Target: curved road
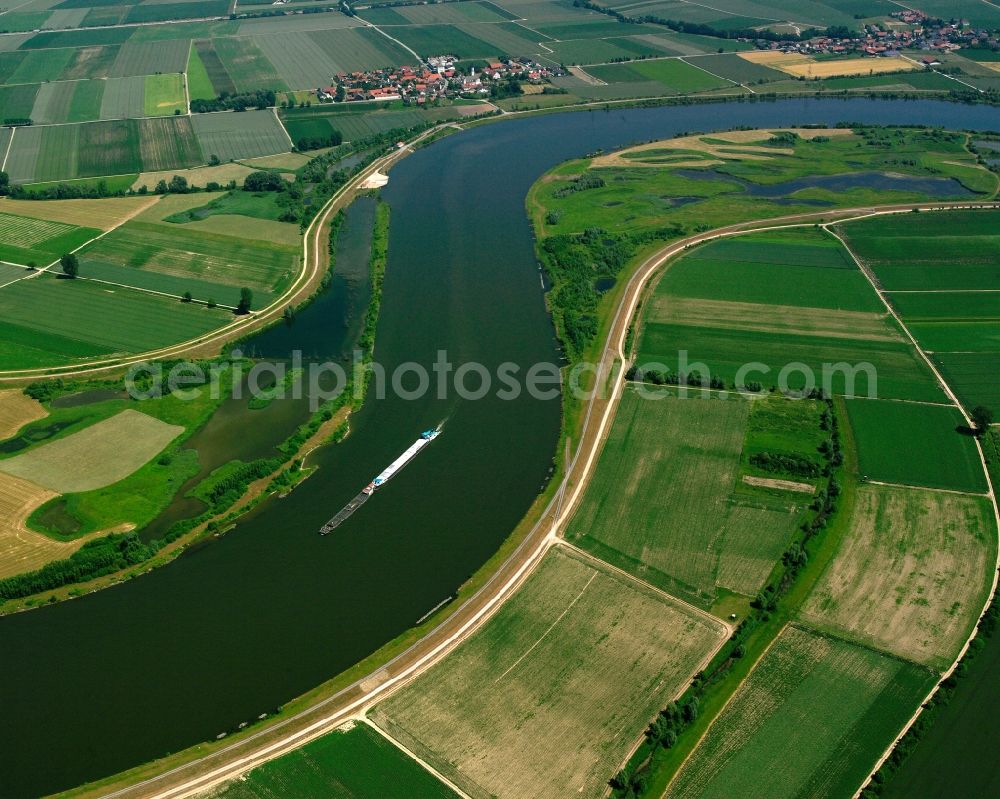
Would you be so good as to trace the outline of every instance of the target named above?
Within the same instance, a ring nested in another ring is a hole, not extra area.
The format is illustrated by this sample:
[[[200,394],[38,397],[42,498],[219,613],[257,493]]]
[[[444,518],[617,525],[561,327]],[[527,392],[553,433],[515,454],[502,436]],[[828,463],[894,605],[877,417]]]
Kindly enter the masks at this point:
[[[1000,208],[1000,203],[964,203],[899,204],[792,215],[759,222],[745,222],[700,233],[674,242],[646,259],[633,273],[618,304],[601,357],[595,385],[604,385],[609,377],[614,378],[610,397],[593,396],[588,403],[581,440],[558,492],[528,535],[481,589],[447,619],[390,662],[346,688],[300,712],[217,751],[134,784],[102,795],[108,799],[114,797],[172,799],[191,797],[300,746],[335,729],[347,720],[359,718],[368,708],[429,668],[484,624],[525,579],[559,537],[562,526],[570,518],[592,472],[603,440],[624,389],[625,343],[631,321],[649,281],[667,261],[692,246],[715,239],[754,232],[924,210]]]
[[[350,204],[355,191],[375,172],[386,170],[411,151],[413,146],[450,125],[440,125],[427,130],[412,139],[403,147],[397,148],[377,159],[333,194],[307,228],[303,240],[303,268],[285,292],[268,306],[260,311],[236,318],[233,322],[196,338],[156,350],[118,358],[109,358],[55,367],[0,371],[0,384],[22,383],[50,377],[72,377],[112,371],[149,360],[215,354],[224,343],[242,337],[250,332],[278,319],[286,306],[307,300],[322,278],[326,268],[321,236],[324,227],[335,213]]]

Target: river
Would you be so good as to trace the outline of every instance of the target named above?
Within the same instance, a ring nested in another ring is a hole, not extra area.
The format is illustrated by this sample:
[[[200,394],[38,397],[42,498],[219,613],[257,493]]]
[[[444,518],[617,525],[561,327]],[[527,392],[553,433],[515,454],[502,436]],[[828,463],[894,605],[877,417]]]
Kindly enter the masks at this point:
[[[168,566],[130,582],[69,602],[0,619],[3,678],[0,682],[0,793],[5,797],[35,796],[98,778],[207,739],[273,709],[333,676],[392,639],[450,594],[495,551],[534,500],[549,474],[559,427],[559,399],[478,400],[377,398],[373,392],[353,421],[349,439],[313,456],[320,469],[287,498],[266,503],[225,537],[192,549]],[[476,360],[493,370],[505,360],[524,366],[558,359],[551,322],[545,310],[523,198],[538,175],[567,158],[687,131],[853,121],[1000,130],[1000,109],[925,101],[803,99],[787,101],[584,112],[521,118],[457,133],[416,152],[395,166],[383,195],[392,207],[389,260],[375,355],[389,370],[409,360],[430,366],[441,348],[453,363]],[[444,434],[330,537],[319,537],[317,528],[424,430],[444,421]],[[302,312],[284,344],[315,352],[323,347],[313,338],[337,334],[307,315],[323,311],[318,305]]]

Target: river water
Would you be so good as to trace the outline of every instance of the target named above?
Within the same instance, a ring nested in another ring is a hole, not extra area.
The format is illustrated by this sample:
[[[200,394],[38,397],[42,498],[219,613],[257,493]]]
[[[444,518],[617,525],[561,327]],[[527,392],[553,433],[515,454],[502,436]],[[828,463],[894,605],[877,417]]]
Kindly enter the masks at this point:
[[[230,533],[137,580],[73,601],[0,619],[0,796],[35,796],[100,777],[215,736],[276,707],[340,672],[401,632],[450,594],[491,555],[520,519],[548,478],[558,433],[559,399],[478,400],[377,398],[373,391],[343,444],[316,452],[319,471],[286,498],[265,504]],[[807,100],[585,112],[518,119],[458,133],[418,151],[395,166],[383,195],[392,207],[389,260],[375,355],[389,370],[410,360],[429,366],[442,348],[454,364],[475,359],[493,371],[504,361],[526,366],[558,358],[551,322],[545,310],[523,199],[535,178],[567,158],[687,131],[853,121],[1000,130],[1000,110],[927,101]],[[319,537],[316,530],[423,430],[443,422],[445,433],[331,536]],[[337,334],[307,314],[324,315],[319,304],[301,313],[283,346],[321,352],[323,336]],[[342,319],[330,313],[331,325],[343,326]]]

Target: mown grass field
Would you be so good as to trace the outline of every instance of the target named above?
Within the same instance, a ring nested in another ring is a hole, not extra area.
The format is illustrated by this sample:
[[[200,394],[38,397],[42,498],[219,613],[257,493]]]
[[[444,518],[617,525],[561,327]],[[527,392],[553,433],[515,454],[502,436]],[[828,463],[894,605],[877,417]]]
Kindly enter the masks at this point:
[[[965,431],[966,424],[957,408],[931,405],[857,399],[846,403],[858,450],[860,474],[876,481],[985,493],[987,485],[975,443]]]
[[[0,369],[30,368],[70,362],[84,358],[115,353],[142,352],[192,338],[224,324],[232,318],[230,313],[182,303],[169,299],[81,280],[71,281],[45,275],[6,286],[0,291]]]
[[[602,796],[608,779],[655,712],[677,693],[723,636],[722,629],[667,598],[559,547],[549,552],[531,576],[482,628],[436,666],[374,708],[373,721],[473,796]]]
[[[176,112],[185,113],[187,109],[183,83],[183,75],[175,73],[146,76],[144,80],[143,115],[148,117],[155,116],[167,116]]]
[[[868,772],[933,682],[934,676],[926,670],[867,649],[792,626],[787,627],[733,697],[670,786],[666,795],[671,799],[750,796],[850,796],[867,776]]]
[[[102,231],[43,219],[14,215],[0,211],[0,260],[23,265],[46,266],[59,258],[64,254],[76,249],[99,234]]]
[[[692,392],[687,399],[678,398],[673,391],[648,389],[652,398],[644,398],[634,387],[624,394],[592,481],[565,534],[568,540],[643,579],[705,607],[712,605],[720,588],[752,597],[759,589],[788,544],[808,498],[798,495],[775,496],[764,490],[754,490],[739,479],[752,402],[736,396],[727,400],[706,398],[701,392]],[[797,406],[776,399],[793,418],[816,413],[807,403]],[[765,447],[764,429],[770,426],[758,416],[752,440],[757,449]]]
[[[90,491],[116,483],[137,470],[162,450],[183,431],[183,427],[168,424],[135,410],[125,410],[115,416],[92,425],[74,434],[0,461],[0,471],[27,480],[57,493]]]
[[[943,392],[936,386],[930,372],[887,313],[861,272],[849,262],[839,245],[819,232],[807,228],[784,233],[767,233],[709,243],[684,256],[667,270],[651,298],[639,342],[639,363],[660,363],[677,372],[684,352],[688,364],[701,363],[731,386],[739,378],[793,391],[823,387],[830,393],[943,401]]]
[[[368,725],[359,723],[343,727],[305,746],[253,770],[239,779],[211,792],[210,799],[269,799],[280,796],[289,799],[304,799],[308,797],[335,796],[341,799],[445,799],[458,795]]]
[[[990,502],[983,498],[918,489],[865,485],[859,486],[850,530],[801,610],[801,618],[815,626],[942,671],[952,662],[977,621],[990,588],[996,555],[997,533]]]

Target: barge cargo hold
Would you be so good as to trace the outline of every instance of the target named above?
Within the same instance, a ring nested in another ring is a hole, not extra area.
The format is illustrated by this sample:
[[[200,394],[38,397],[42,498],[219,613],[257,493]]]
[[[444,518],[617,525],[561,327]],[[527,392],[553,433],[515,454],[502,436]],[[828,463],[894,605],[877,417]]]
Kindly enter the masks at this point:
[[[382,486],[416,456],[423,448],[440,435],[440,428],[426,431],[398,457],[376,477],[355,497],[320,529],[320,535],[326,535],[338,527],[358,509],[373,494],[375,490]]]

